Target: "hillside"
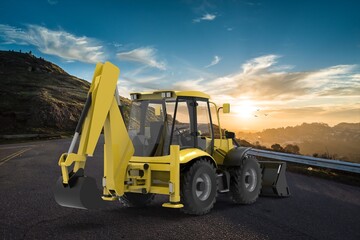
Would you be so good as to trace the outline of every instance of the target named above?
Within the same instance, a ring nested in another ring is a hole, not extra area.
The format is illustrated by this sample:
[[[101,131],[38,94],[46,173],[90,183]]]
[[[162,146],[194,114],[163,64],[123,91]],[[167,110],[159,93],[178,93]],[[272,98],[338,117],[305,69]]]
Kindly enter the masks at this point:
[[[22,53],[10,51],[0,51],[0,135],[27,134],[37,134],[72,133],[75,128],[85,102],[90,83],[86,81],[70,75],[58,66],[41,58],[38,58],[30,53]],[[126,105],[130,104],[124,98]]]
[[[311,155],[316,153],[319,155],[326,154],[331,156],[334,158],[356,162],[360,162],[360,123],[341,123],[332,127],[329,126],[323,123],[304,123],[298,126],[273,129],[268,129],[255,133],[250,133],[238,132],[237,137],[244,139],[254,144],[263,145],[269,147],[274,144],[280,144],[283,148],[288,144],[294,144],[300,147],[300,154]]]
[[[38,58],[31,54],[5,51],[0,51],[0,126],[0,134],[18,134],[41,133],[48,133],[73,131],[75,127],[85,101],[87,92],[90,84],[85,81],[70,75],[58,66],[41,58]]]

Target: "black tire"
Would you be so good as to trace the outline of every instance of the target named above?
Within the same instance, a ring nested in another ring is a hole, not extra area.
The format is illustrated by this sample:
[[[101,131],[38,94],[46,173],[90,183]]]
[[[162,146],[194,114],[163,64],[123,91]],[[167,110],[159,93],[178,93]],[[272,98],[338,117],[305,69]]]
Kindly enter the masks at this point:
[[[200,159],[184,169],[181,174],[181,201],[184,207],[180,210],[187,214],[196,215],[202,215],[208,213],[213,207],[216,200],[217,190],[217,186],[215,168],[210,162],[204,159]]]
[[[260,193],[262,180],[261,168],[256,158],[250,156],[242,160],[241,166],[232,167],[228,170],[230,170],[230,194],[231,198],[235,203],[240,204],[249,204],[254,203],[257,199]]]
[[[119,198],[120,203],[125,206],[128,207],[145,207],[151,203],[154,198],[155,194],[150,194],[132,193],[124,193],[124,195]]]

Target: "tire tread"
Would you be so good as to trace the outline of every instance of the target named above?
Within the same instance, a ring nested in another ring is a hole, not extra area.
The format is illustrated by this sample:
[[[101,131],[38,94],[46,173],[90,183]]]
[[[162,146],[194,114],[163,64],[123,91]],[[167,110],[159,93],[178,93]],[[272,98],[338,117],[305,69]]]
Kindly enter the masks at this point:
[[[191,180],[197,169],[197,168],[203,164],[206,164],[211,165],[215,174],[215,168],[211,162],[205,159],[201,159],[196,161],[190,166],[182,172],[181,177],[181,198],[184,205],[184,207],[180,209],[180,210],[186,214],[194,215],[198,215],[198,216],[206,214],[212,209],[216,201],[217,194],[217,190],[215,191],[216,193],[213,201],[209,207],[205,210],[201,210],[196,208],[191,202],[188,202],[188,198],[182,197],[189,193],[185,193],[191,189],[185,189],[185,187],[190,185],[191,187]]]
[[[256,159],[257,158],[250,157],[248,158],[244,158],[241,162],[240,166],[232,167],[229,169],[230,175],[231,173],[230,193],[230,197],[232,201],[238,204],[242,204],[246,205],[251,204],[255,202],[259,196],[259,194],[253,199],[248,199],[245,194],[245,191],[242,191],[242,175],[246,173],[245,172],[241,170],[244,168],[246,162],[245,161],[249,159],[255,160],[255,161],[259,168],[260,170],[260,166]],[[262,176],[261,172],[261,170],[258,176],[258,181],[260,181],[260,188],[256,190],[260,193]]]

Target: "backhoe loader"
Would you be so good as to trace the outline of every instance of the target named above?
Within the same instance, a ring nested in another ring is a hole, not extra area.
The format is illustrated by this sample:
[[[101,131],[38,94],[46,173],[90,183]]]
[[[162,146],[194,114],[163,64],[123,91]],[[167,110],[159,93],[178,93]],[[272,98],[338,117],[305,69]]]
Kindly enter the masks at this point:
[[[86,102],[67,153],[62,154],[58,162],[61,169],[61,175],[54,188],[55,201],[61,206],[85,209],[99,208],[106,201],[118,201],[127,206],[144,206],[150,203],[155,194],[167,195],[170,199],[161,206],[169,208],[179,208],[187,214],[198,215],[206,214],[212,209],[218,194],[227,193],[236,204],[249,204],[255,202],[259,195],[282,196],[290,196],[285,176],[286,163],[259,161],[247,153],[250,148],[242,147],[237,144],[234,133],[223,131],[220,125],[219,112],[230,113],[230,104],[223,104],[221,108],[211,101],[209,95],[198,91],[159,91],[131,94],[131,107],[129,121],[125,124],[117,87],[120,70],[109,62],[97,64]],[[86,175],[84,171],[87,158],[93,154],[102,130],[104,135],[104,173],[102,181],[102,193],[97,187],[95,179]],[[78,143],[77,152],[73,151]]]

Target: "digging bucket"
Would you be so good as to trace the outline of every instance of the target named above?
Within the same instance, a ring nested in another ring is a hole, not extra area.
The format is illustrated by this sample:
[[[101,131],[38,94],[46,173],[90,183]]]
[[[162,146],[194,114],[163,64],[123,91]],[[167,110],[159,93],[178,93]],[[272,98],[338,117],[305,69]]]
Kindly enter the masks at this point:
[[[76,173],[71,176],[69,180],[69,184],[64,185],[61,176],[57,181],[53,189],[55,199],[58,204],[62,206],[67,207],[83,209],[98,209],[104,205],[103,201],[101,198],[100,190],[97,187],[95,179],[91,177],[83,176],[83,170],[79,169]]]

